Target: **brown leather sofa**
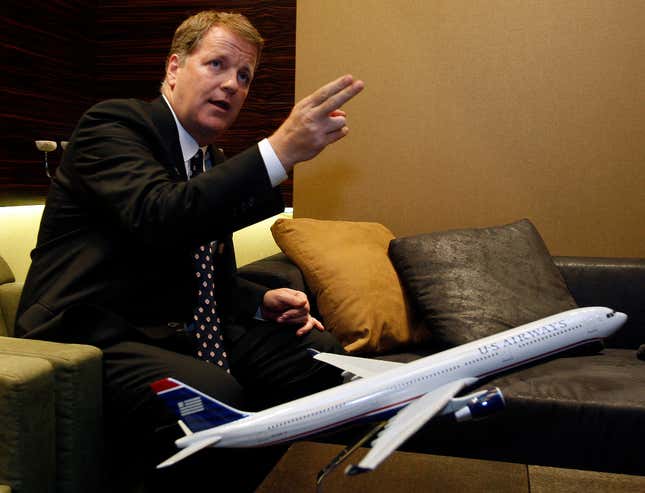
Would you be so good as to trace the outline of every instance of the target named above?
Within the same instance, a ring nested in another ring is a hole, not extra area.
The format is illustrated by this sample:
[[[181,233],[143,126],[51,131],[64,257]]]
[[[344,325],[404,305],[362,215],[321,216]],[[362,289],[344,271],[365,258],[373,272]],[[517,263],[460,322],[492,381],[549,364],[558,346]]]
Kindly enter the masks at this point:
[[[504,394],[507,406],[504,411],[481,421],[457,423],[450,419],[436,419],[427,425],[403,446],[404,450],[550,466],[645,475],[645,361],[637,359],[637,350],[645,341],[645,259],[554,257],[578,306],[606,306],[628,314],[629,320],[618,333],[606,342],[606,348],[590,347],[496,377],[480,387],[498,386]],[[243,275],[272,287],[289,286],[310,293],[299,269],[283,254],[278,254],[242,268]],[[398,361],[409,361],[434,352],[431,345],[427,347],[411,347],[407,351],[377,357]],[[325,437],[324,440],[345,443],[357,438],[365,430],[355,429]]]

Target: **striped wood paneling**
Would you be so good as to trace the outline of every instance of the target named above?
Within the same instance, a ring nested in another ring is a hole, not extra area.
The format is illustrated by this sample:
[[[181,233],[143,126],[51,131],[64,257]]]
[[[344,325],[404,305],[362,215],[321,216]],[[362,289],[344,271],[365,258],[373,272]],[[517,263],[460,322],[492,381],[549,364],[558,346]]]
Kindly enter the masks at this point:
[[[153,98],[157,96],[164,71],[163,67],[174,29],[188,15],[206,8],[236,11],[248,16],[267,41],[261,64],[245,107],[236,123],[219,144],[231,156],[271,133],[288,114],[294,101],[296,0],[256,1],[198,1],[132,0],[21,2],[11,1],[3,10],[2,21],[7,27],[0,36],[8,56],[4,58],[2,97],[3,144],[0,153],[0,205],[42,199],[49,183],[42,169],[42,154],[37,151],[33,143],[37,138],[60,141],[67,138],[83,111],[96,101],[118,97]],[[281,187],[286,203],[291,206],[291,179]],[[60,157],[60,150],[50,154],[50,164],[55,165]]]

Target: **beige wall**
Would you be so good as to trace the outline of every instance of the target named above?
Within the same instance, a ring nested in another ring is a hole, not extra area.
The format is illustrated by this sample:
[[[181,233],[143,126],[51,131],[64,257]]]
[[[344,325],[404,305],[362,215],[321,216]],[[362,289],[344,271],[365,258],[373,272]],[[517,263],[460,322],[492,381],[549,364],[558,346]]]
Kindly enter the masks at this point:
[[[311,162],[300,166],[295,171],[294,206],[296,217],[380,221],[400,236],[448,228],[488,226],[527,217],[537,226],[554,255],[645,256],[645,2],[638,0],[446,1],[298,0],[296,90],[298,99],[335,76],[349,71],[367,82],[364,93],[345,107],[350,117],[350,136]]]
[[[29,206],[0,207],[0,255],[8,264],[18,282],[24,282],[31,262],[30,254],[36,243],[40,221],[44,206],[39,204]]]

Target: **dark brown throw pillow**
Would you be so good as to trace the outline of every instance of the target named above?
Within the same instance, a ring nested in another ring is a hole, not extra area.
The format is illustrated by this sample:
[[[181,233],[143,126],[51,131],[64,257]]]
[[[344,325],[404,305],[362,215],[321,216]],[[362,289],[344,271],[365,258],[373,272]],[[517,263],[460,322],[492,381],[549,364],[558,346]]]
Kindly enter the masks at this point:
[[[542,318],[577,306],[538,232],[529,220],[525,219],[508,225],[477,229],[453,230],[392,239],[389,248],[389,255],[413,307],[418,310],[438,347],[452,347]]]

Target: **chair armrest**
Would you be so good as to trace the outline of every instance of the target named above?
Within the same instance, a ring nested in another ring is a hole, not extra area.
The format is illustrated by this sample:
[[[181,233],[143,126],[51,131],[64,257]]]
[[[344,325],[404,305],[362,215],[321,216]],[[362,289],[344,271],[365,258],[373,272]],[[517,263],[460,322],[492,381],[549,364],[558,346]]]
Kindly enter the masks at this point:
[[[51,364],[40,358],[0,355],[0,433],[0,483],[9,485],[17,491],[32,492],[41,492],[54,491],[56,468],[55,431],[55,397],[54,372]]]
[[[103,444],[102,399],[102,354],[99,349],[89,345],[55,343],[46,341],[22,339],[10,337],[0,337],[0,363],[6,356],[19,356],[46,360],[53,367],[54,381],[56,425],[56,461],[57,481],[59,485],[67,485],[64,489],[76,491],[99,491],[101,456]]]
[[[645,343],[645,303],[643,303],[643,293],[645,293],[645,258],[608,258],[586,257],[554,257],[555,263],[560,270],[574,298],[579,306],[606,306],[625,313],[630,317],[627,322],[619,332],[607,341],[607,346],[628,349],[636,349],[641,344]]]

